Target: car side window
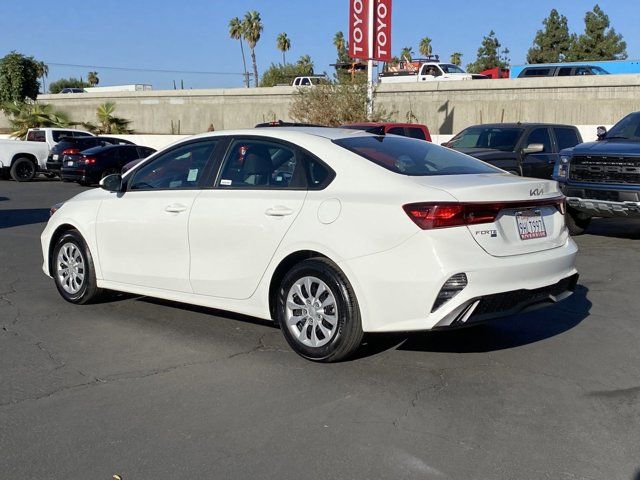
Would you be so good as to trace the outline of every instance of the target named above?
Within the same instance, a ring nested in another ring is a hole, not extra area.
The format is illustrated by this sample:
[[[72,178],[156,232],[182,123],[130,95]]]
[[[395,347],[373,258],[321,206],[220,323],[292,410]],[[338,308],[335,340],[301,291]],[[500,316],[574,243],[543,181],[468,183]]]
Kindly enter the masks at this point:
[[[525,147],[532,144],[541,144],[545,147],[542,153],[552,153],[552,145],[551,140],[548,129],[545,127],[535,129],[529,134],[526,144],[525,142]]]
[[[44,142],[46,142],[46,135],[44,131],[30,131],[32,132],[28,132],[27,139],[27,141]]]
[[[423,130],[419,128],[411,127],[407,127],[408,136],[411,138],[421,139],[422,140],[426,140],[426,137]]]
[[[325,188],[324,187],[329,183],[332,178],[333,172],[326,165],[322,163],[315,157],[308,153],[305,152],[301,154],[306,164],[307,172],[306,171],[308,189],[312,190]]]
[[[304,176],[298,164],[294,150],[287,146],[266,140],[239,139],[232,142],[225,157],[218,186],[224,188],[253,188],[270,189],[304,187]]]
[[[579,143],[580,141],[576,132],[576,131],[570,128],[554,128],[554,132],[557,140],[558,148],[560,150],[573,147]]]
[[[571,74],[572,68],[570,67],[561,67],[558,72],[558,76],[570,76]]]
[[[136,171],[130,183],[129,190],[180,189],[193,189],[198,187],[198,182],[202,176],[206,165],[219,140],[208,140],[179,146],[159,156]]]
[[[396,135],[407,136],[403,127],[391,127],[387,132],[387,133]]]

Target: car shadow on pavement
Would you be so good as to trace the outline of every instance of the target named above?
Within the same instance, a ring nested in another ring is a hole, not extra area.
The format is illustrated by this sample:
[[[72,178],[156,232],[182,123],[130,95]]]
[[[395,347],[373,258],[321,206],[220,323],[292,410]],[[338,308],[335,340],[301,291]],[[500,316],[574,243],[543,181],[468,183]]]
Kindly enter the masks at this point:
[[[141,297],[136,300],[157,305],[179,309],[201,314],[220,317],[250,323],[257,325],[266,326],[273,328],[279,328],[275,322],[233,312],[220,310],[196,305],[188,304],[150,297]]]
[[[587,298],[588,288],[578,285],[573,296],[561,303],[541,310],[498,319],[482,324],[459,329],[388,335],[369,335],[358,357],[370,356],[394,348],[406,351],[460,353],[472,353],[487,352],[513,348],[544,340],[563,333],[575,327],[590,314],[591,303]]]
[[[49,209],[45,208],[45,209],[40,208],[38,209],[18,209],[0,210],[0,229],[47,222],[49,217]]]
[[[604,218],[600,219],[594,219],[585,234],[591,235],[616,238],[636,240],[640,240],[640,220],[636,219],[618,218]]]

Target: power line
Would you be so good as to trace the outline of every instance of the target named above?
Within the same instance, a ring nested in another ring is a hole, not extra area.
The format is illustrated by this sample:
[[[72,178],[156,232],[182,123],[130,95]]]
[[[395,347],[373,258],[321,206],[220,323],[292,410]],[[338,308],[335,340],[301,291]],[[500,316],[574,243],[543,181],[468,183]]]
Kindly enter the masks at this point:
[[[68,67],[91,68],[107,70],[130,71],[161,73],[180,73],[185,74],[208,75],[237,75],[244,76],[244,73],[228,72],[197,71],[174,70],[158,69],[151,69],[128,67],[105,66],[93,65],[70,64],[62,63],[44,62],[48,65],[55,66]]]

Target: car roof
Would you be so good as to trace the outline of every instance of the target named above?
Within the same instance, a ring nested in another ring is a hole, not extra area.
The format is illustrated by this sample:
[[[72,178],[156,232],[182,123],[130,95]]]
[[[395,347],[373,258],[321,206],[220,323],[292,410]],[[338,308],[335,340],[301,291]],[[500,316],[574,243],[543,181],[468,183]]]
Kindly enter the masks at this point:
[[[382,127],[380,126],[389,127],[410,127],[423,128],[426,126],[422,124],[400,122],[357,122],[343,125],[346,127],[354,127],[358,126],[369,127]]]
[[[196,135],[190,138],[204,138],[222,136],[238,136],[242,135],[251,136],[260,136],[293,140],[300,139],[301,136],[306,136],[319,137],[331,140],[360,136],[376,136],[362,130],[358,130],[342,128],[324,127],[291,127],[283,126],[275,128],[259,128],[236,130],[223,130]]]
[[[572,125],[561,124],[547,123],[542,123],[526,122],[524,123],[493,123],[472,125],[466,128],[478,127],[497,128],[518,128],[541,127],[563,127],[576,128]]]

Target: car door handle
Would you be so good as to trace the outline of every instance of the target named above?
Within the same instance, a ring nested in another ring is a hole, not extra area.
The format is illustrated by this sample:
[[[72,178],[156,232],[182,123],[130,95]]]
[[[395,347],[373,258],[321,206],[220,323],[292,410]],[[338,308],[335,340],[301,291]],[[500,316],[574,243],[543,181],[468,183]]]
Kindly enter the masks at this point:
[[[294,213],[294,210],[284,206],[275,206],[266,210],[265,213],[268,216],[276,216],[278,217],[290,215]]]
[[[165,211],[171,213],[178,213],[183,212],[187,210],[187,206],[182,204],[171,204],[165,207]]]

